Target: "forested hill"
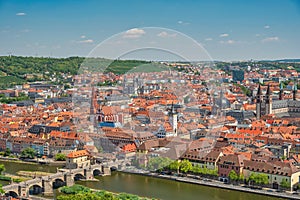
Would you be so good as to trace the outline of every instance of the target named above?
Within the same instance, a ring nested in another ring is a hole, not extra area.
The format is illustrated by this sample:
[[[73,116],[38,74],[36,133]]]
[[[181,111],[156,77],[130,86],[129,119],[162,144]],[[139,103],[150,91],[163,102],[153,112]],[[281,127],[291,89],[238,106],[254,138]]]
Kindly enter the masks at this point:
[[[48,81],[55,76],[59,80],[62,75],[73,75],[77,74],[80,67],[82,63],[86,64],[93,68],[97,69],[100,65],[106,65],[110,66],[105,71],[111,71],[118,74],[125,73],[135,67],[141,65],[150,63],[146,61],[130,60],[116,60],[114,61],[106,59],[100,58],[89,58],[87,59],[83,57],[56,58],[42,57],[33,57],[11,56],[0,56],[0,88],[6,88],[17,84],[21,84],[25,82],[36,81],[41,81],[43,80]]]
[[[0,56],[0,75],[4,74],[22,77],[26,74],[30,74],[39,73],[44,74],[50,73],[50,74],[62,72],[63,73],[69,73],[73,75],[77,73],[79,68],[83,62],[94,65],[93,67],[98,67],[96,66],[104,63],[109,65],[108,69],[117,73],[123,73],[132,68],[136,66],[148,63],[150,63],[146,61],[132,60],[116,60],[114,61],[106,59],[100,58],[89,58],[85,60],[85,58],[81,57],[58,58],[40,57],[32,57],[10,56]]]

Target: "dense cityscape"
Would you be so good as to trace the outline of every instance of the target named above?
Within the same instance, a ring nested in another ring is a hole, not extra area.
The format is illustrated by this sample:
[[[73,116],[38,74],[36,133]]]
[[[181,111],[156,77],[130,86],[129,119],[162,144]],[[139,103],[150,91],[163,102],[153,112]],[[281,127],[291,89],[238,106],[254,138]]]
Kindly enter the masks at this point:
[[[138,0],[126,1],[113,0],[109,1],[59,1],[11,0],[0,2],[0,67],[0,200],[45,200],[49,199],[66,200],[180,200],[184,199],[227,200],[237,199],[252,200],[300,199],[300,104],[299,1],[218,1],[142,1]]]
[[[151,63],[144,67],[144,72],[137,72],[129,70],[125,74],[118,71],[101,73],[96,72],[73,75],[69,73],[57,72],[62,79],[56,83],[45,80],[27,82],[0,90],[1,98],[1,131],[0,146],[2,159],[27,161],[48,164],[57,162],[61,164],[66,160],[65,169],[93,169],[90,175],[111,174],[104,168],[92,168],[91,166],[112,161],[119,164],[108,165],[111,169],[157,176],[182,176],[198,180],[214,181],[218,183],[239,185],[258,190],[264,188],[275,191],[295,193],[298,189],[300,170],[299,166],[300,126],[299,122],[300,104],[298,92],[298,80],[297,63],[288,61],[259,63],[253,61],[248,63],[223,63],[215,62],[213,67],[204,62],[194,63],[167,62]],[[42,193],[53,193],[52,189],[46,191],[44,184],[25,186],[26,190],[15,190],[10,185],[2,188],[14,197]],[[73,179],[93,179],[85,173],[75,175]],[[21,181],[23,177],[15,179],[9,175],[3,175],[3,180],[7,179],[13,182]],[[127,63],[139,65],[141,61],[128,61],[119,61],[118,66]],[[152,68],[156,65],[158,72],[147,72],[146,67]],[[54,179],[57,186],[64,185],[65,179],[60,182]],[[43,79],[46,72],[42,72],[39,79]],[[25,74],[27,78],[38,74]],[[280,62],[285,68],[276,67]],[[67,83],[61,84],[64,79],[68,79]]]

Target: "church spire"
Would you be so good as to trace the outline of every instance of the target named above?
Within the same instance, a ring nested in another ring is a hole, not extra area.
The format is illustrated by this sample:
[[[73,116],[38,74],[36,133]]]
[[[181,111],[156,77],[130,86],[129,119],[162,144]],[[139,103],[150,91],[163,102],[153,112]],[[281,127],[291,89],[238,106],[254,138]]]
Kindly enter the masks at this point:
[[[283,90],[283,83],[281,81],[279,86],[280,88],[280,90]]]
[[[283,100],[283,84],[281,81],[279,86],[280,88],[279,96],[279,100]]]
[[[259,83],[259,85],[256,96],[256,118],[259,120],[261,116],[261,109],[262,97],[262,93],[261,86]]]
[[[293,100],[296,100],[297,88],[297,84],[298,83],[294,82],[293,89]]]
[[[268,85],[266,95],[270,96],[271,94],[270,85]]]
[[[261,85],[259,83],[258,92],[257,90],[257,95],[262,95]]]
[[[266,93],[266,112],[267,116],[268,114],[272,114],[272,93],[270,87],[270,85],[268,85]]]

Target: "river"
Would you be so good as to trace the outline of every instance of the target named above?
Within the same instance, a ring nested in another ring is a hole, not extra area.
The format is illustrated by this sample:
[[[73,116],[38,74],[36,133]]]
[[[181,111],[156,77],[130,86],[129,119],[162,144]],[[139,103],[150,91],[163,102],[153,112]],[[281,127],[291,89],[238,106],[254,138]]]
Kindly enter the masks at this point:
[[[276,198],[266,196],[247,193],[216,188],[179,182],[163,179],[119,172],[113,172],[111,176],[100,177],[96,177],[100,182],[93,182],[79,181],[76,183],[95,189],[100,189],[119,193],[124,192],[146,197],[151,197],[166,200],[200,199],[207,200],[254,200],[279,200]],[[6,168],[6,172],[13,174],[20,170],[33,171],[56,172],[56,167],[52,166],[32,164],[22,163],[17,163],[5,161],[0,161],[0,164],[4,164]],[[3,185],[8,184],[8,182],[1,182]]]
[[[56,166],[42,165],[34,163],[25,163],[9,161],[0,160],[0,164],[4,164],[4,165],[6,169],[4,173],[7,173],[17,175],[15,174],[19,171],[39,171],[55,173],[57,169],[57,167]],[[0,184],[5,185],[9,184],[9,182],[7,181],[1,181],[0,179]]]
[[[91,188],[95,189],[99,189],[106,190],[114,192],[123,192],[135,194],[140,196],[149,197],[166,200],[181,200],[185,199],[189,200],[193,199],[214,200],[257,200],[276,200],[280,199],[261,195],[246,193],[235,191],[216,188],[204,186],[185,183],[173,181],[170,180],[157,178],[125,173],[118,172],[114,172],[111,176],[97,177],[100,182],[91,182],[79,181],[78,183]]]

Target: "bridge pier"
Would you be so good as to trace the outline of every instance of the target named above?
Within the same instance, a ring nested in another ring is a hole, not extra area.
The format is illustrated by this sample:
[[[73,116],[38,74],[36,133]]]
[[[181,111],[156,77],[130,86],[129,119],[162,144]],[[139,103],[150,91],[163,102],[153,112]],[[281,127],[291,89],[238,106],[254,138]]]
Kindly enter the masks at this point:
[[[72,175],[68,173],[69,174],[65,174],[64,177],[64,181],[66,182],[66,186],[70,186],[74,185],[74,179]]]
[[[111,172],[110,167],[108,167],[102,166],[102,169],[103,175],[107,176],[105,175],[111,175]]]
[[[91,168],[89,169],[85,169],[84,171],[84,175],[86,178],[86,180],[94,180],[94,178],[93,173]]]
[[[28,197],[27,190],[27,186],[19,186],[19,196],[21,199],[24,198]]]
[[[53,190],[52,181],[48,180],[44,180],[42,181],[43,189],[43,195],[46,196],[53,196]]]

